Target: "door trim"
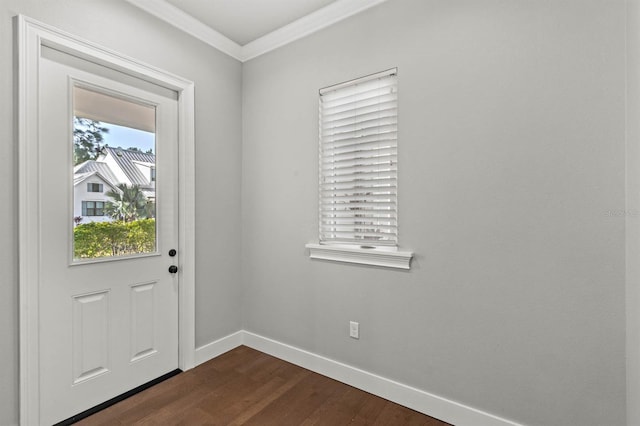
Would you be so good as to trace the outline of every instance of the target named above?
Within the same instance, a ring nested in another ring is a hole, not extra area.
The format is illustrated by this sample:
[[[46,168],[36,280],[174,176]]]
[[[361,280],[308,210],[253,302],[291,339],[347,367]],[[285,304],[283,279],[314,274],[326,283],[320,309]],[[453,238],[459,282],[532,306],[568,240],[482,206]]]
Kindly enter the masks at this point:
[[[179,226],[180,278],[179,301],[179,368],[185,371],[194,367],[195,351],[195,182],[194,83],[182,78],[67,33],[22,15],[17,15],[14,22],[17,33],[18,119],[17,117],[19,184],[19,260],[20,338],[20,425],[38,424],[40,416],[39,361],[39,309],[38,294],[40,253],[38,201],[39,197],[38,174],[39,165],[38,142],[38,120],[39,100],[38,87],[40,52],[42,46],[47,46],[178,92],[178,127],[179,147],[178,172]]]

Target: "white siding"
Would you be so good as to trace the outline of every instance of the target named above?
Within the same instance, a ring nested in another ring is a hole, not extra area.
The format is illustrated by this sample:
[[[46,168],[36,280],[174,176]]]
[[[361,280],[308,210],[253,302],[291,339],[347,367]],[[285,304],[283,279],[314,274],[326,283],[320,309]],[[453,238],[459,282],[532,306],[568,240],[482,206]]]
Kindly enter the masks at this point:
[[[96,222],[101,222],[112,221],[108,216],[83,216],[82,213],[82,201],[101,201],[106,202],[112,199],[105,194],[112,188],[108,183],[96,175],[93,175],[74,186],[74,202],[73,217],[82,216],[83,219],[80,223]],[[103,192],[88,192],[87,183],[98,183],[103,185]]]

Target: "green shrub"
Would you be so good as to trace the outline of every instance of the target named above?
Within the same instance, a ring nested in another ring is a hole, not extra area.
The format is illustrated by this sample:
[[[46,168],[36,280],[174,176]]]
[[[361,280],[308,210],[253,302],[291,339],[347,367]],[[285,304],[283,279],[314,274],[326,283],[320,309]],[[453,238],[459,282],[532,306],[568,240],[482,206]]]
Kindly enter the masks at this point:
[[[155,251],[156,234],[155,219],[142,219],[129,222],[116,221],[112,222],[93,222],[77,225],[74,229],[74,258],[81,259],[107,257],[141,253],[149,253]]]

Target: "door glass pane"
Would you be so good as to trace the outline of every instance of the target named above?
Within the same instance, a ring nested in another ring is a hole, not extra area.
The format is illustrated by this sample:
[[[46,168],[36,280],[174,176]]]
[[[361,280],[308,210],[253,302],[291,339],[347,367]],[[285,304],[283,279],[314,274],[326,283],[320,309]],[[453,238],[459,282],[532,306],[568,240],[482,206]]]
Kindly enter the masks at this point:
[[[73,133],[73,259],[78,261],[136,255],[156,252],[157,244],[156,217],[156,180],[155,107],[138,103],[90,89],[76,86],[73,91],[74,104]]]

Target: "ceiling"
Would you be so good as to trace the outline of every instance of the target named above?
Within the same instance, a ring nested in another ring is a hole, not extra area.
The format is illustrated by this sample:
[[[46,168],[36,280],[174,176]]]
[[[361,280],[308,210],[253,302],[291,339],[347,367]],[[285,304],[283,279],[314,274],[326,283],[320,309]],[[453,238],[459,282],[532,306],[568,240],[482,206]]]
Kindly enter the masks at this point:
[[[249,60],[294,41],[381,3],[387,0],[125,0],[130,3],[212,46],[221,51],[243,62]]]
[[[178,8],[242,46],[317,10],[334,2],[335,0],[212,0],[205,1],[200,0],[165,0]]]
[[[156,129],[156,112],[155,107],[139,104],[132,101],[112,96],[82,87],[73,86],[73,97],[74,115],[81,117],[132,128],[148,132],[155,133]]]

